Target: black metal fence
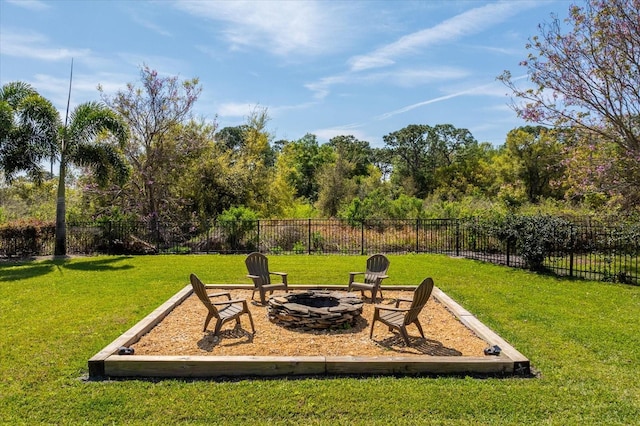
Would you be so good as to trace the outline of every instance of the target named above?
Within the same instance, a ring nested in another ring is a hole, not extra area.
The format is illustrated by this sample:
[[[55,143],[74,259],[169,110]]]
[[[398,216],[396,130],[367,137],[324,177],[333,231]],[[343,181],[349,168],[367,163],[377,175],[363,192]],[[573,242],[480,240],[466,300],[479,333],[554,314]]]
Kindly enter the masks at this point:
[[[255,251],[271,254],[360,254],[387,253],[440,253],[521,268],[530,266],[518,238],[502,238],[489,226],[484,226],[474,219],[369,220],[359,223],[333,219],[297,219],[293,220],[215,221],[206,226],[135,222],[69,223],[67,229],[67,250],[69,254],[130,254],[247,253]],[[553,238],[551,246],[546,246],[542,268],[557,275],[635,284],[640,285],[640,242],[637,234],[620,227],[585,224],[572,224]],[[53,255],[53,240],[50,234],[36,244],[0,238],[0,256]]]

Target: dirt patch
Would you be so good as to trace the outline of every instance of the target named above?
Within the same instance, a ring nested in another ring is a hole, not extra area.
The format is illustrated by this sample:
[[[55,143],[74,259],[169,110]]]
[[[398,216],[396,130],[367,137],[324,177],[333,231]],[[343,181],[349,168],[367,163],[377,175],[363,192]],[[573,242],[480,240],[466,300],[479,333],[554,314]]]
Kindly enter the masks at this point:
[[[396,330],[392,332],[382,323],[376,322],[372,340],[369,335],[374,308],[367,298],[361,316],[352,327],[336,330],[300,331],[285,328],[269,321],[266,307],[251,301],[251,290],[231,290],[232,299],[248,299],[256,330],[252,336],[248,315],[243,315],[240,327],[235,327],[235,322],[225,323],[219,337],[213,335],[214,319],[206,332],[202,330],[207,311],[194,294],[178,306],[159,324],[132,346],[136,355],[156,355],[271,356],[484,356],[483,351],[487,344],[461,323],[441,304],[431,297],[420,315],[420,319],[426,338],[422,339],[414,325],[408,327],[411,343],[408,348]],[[378,304],[394,304],[397,297],[411,297],[412,292],[394,291],[384,291],[385,299]],[[209,290],[213,293],[221,290]]]

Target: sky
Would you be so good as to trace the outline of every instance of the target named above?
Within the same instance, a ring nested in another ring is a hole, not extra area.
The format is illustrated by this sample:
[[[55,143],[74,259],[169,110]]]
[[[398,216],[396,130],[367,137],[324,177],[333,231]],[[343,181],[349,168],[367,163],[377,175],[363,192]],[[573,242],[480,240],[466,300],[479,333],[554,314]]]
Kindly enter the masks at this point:
[[[527,84],[526,69],[518,64],[528,56],[526,45],[539,31],[538,24],[566,18],[571,3],[567,0],[456,1],[306,0],[301,1],[115,0],[82,1],[0,0],[0,86],[13,81],[27,82],[65,114],[71,65],[73,59],[71,108],[83,102],[100,100],[99,84],[108,96],[125,89],[128,82],[140,86],[140,69],[144,64],[164,76],[177,76],[181,80],[198,77],[203,90],[193,110],[197,117],[222,127],[243,125],[251,112],[265,108],[270,119],[267,126],[274,139],[298,140],[308,133],[315,134],[321,144],[338,135],[351,135],[376,147],[384,147],[383,136],[412,124],[448,124],[469,130],[478,141],[502,146],[509,130],[526,124],[509,106],[512,101],[508,87],[495,79],[507,69],[523,86]]]

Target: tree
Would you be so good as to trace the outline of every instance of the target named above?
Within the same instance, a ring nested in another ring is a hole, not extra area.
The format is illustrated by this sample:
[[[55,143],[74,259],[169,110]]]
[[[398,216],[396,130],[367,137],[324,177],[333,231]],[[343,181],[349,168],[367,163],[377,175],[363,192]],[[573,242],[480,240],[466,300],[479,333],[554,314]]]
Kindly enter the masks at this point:
[[[500,175],[502,182],[508,185],[522,185],[526,197],[529,202],[534,203],[546,197],[562,198],[563,194],[562,188],[553,184],[560,181],[564,172],[563,159],[563,145],[558,139],[558,135],[542,126],[525,126],[511,130],[508,134],[506,142],[501,151],[501,162],[504,166]]]
[[[10,181],[20,172],[26,172],[29,177],[38,182],[42,181],[44,174],[41,164],[43,160],[52,158],[57,149],[56,145],[57,131],[59,123],[59,114],[51,103],[36,92],[29,84],[17,81],[9,83],[0,88],[0,169],[4,174],[5,179]]]
[[[223,146],[226,150],[235,151],[239,150],[244,144],[244,133],[248,130],[246,125],[239,125],[241,126],[229,127],[225,127],[216,132],[215,138],[217,142]]]
[[[591,208],[602,212],[613,213],[620,209],[628,213],[640,206],[640,192],[634,190],[640,180],[640,162],[621,155],[619,146],[612,141],[602,140],[602,136],[580,132],[571,135],[569,143],[565,144],[563,164],[565,168],[563,179],[566,189],[565,197],[574,202],[582,202]]]
[[[320,212],[326,217],[335,217],[344,203],[352,198],[356,191],[356,183],[348,177],[352,173],[353,165],[339,155],[334,162],[324,164],[318,174],[318,179],[319,189],[317,205]]]
[[[433,190],[434,185],[433,180],[433,170],[435,167],[433,160],[429,155],[429,149],[427,137],[430,127],[426,125],[417,125],[413,124],[384,136],[383,139],[386,145],[392,152],[395,159],[393,166],[393,172],[392,177],[402,182],[408,195],[414,195],[419,197],[423,197]]]
[[[71,113],[68,124],[59,127],[58,134],[59,171],[56,204],[56,228],[55,255],[66,255],[66,181],[68,168],[73,165],[92,169],[99,184],[103,185],[112,180],[123,183],[129,175],[129,171],[126,161],[119,149],[123,148],[127,140],[128,130],[126,125],[117,113],[105,105],[97,102],[89,102],[80,105]]]
[[[466,150],[477,145],[477,141],[467,129],[459,129],[449,124],[441,124],[434,127],[426,125],[411,125],[383,137],[384,142],[395,158],[392,179],[400,181],[407,195],[423,198],[432,193],[440,184],[438,180],[440,169],[451,166],[462,159]]]
[[[333,148],[338,156],[347,162],[352,165],[351,177],[356,176],[366,176],[368,173],[368,166],[373,162],[373,152],[368,141],[361,141],[350,135],[342,135],[331,138],[327,145]]]
[[[526,89],[518,87],[510,72],[506,71],[499,77],[522,103],[513,103],[512,108],[525,120],[539,124],[574,128],[601,136],[603,140],[616,142],[621,148],[621,153],[637,162],[640,158],[640,48],[640,0],[587,0],[585,6],[571,6],[566,22],[574,28],[564,34],[560,21],[555,17],[551,22],[539,26],[540,35],[532,38],[526,47],[530,52],[527,59],[522,62],[534,87]]]
[[[177,77],[162,77],[155,71],[144,65],[140,71],[142,88],[135,87],[132,83],[127,84],[126,90],[117,92],[112,98],[103,94],[103,100],[123,117],[132,132],[124,152],[133,169],[129,187],[126,194],[130,204],[141,203],[137,208],[138,214],[148,218],[159,219],[177,219],[174,214],[180,211],[181,202],[171,188],[180,177],[179,170],[185,166],[185,158],[190,159],[197,158],[201,146],[192,144],[196,142],[211,143],[207,138],[192,138],[180,136],[181,130],[190,128],[187,124],[191,118],[191,109],[201,93],[201,88],[197,78],[187,80],[180,82]]]
[[[327,145],[319,145],[316,136],[312,134],[307,134],[299,140],[285,143],[282,147],[279,158],[279,166],[286,175],[286,179],[295,190],[295,196],[305,198],[308,202],[313,203],[317,200],[319,191],[318,176],[323,165],[331,161],[333,157],[333,151],[331,147]]]

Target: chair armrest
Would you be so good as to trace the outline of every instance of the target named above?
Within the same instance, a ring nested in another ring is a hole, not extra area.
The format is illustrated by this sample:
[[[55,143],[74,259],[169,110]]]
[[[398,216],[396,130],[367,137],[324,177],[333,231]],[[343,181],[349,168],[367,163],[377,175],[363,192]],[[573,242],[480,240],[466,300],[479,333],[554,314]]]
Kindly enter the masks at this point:
[[[282,280],[282,283],[286,286],[288,286],[288,274],[283,272],[269,272],[270,274],[280,276]]]
[[[400,312],[406,312],[410,310],[410,308],[402,308],[385,305],[374,305],[375,310],[384,310]]]
[[[396,301],[396,307],[399,307],[399,305],[401,302],[405,302],[410,303],[414,301],[412,299],[404,298],[397,298]]]
[[[232,299],[234,300],[229,299],[231,300],[226,300],[218,302],[212,302],[213,305],[228,305],[236,303],[246,303],[246,300],[244,299]]]
[[[206,295],[210,298],[214,298],[217,297],[226,296],[230,301],[231,297],[230,292],[221,292],[217,293],[214,293]]]
[[[361,275],[365,273],[363,272],[350,272],[349,275],[349,285],[351,285],[354,281],[356,275]]]

